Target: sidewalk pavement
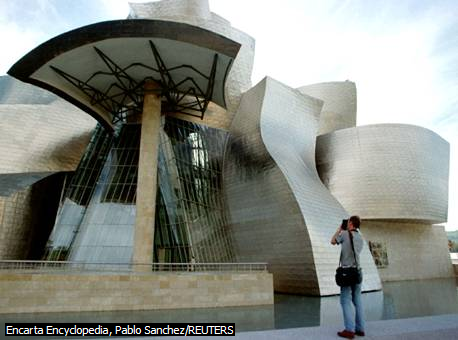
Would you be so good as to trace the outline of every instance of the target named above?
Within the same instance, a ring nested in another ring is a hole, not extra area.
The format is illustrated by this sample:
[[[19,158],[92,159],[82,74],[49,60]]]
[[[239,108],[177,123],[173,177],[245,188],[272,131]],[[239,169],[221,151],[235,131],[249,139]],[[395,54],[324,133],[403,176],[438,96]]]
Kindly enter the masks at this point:
[[[355,337],[355,339],[369,340],[390,339],[414,340],[422,339],[458,340],[458,314],[450,314],[444,315],[404,319],[388,320],[366,322],[366,337]],[[210,336],[202,337],[204,339],[241,339],[246,340],[250,339],[257,340],[271,339],[280,340],[303,339],[331,340],[342,339],[335,334],[342,329],[337,326],[327,326],[300,328],[246,332],[236,333],[235,337]],[[181,337],[154,337],[157,339],[184,339]],[[130,339],[150,339],[152,338],[138,337]],[[201,337],[193,337],[193,339],[197,339]]]

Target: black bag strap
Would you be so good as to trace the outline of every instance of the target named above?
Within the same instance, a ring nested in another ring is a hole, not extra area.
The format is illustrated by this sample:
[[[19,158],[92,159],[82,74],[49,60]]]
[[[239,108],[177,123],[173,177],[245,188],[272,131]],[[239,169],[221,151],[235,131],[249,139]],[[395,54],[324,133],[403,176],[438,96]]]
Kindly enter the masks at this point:
[[[356,267],[359,268],[359,265],[356,256],[354,248],[353,238],[352,233],[349,229],[348,231],[349,235],[352,249],[355,261]],[[342,250],[340,253],[339,262],[339,267],[341,267],[342,254]]]
[[[348,231],[349,233],[351,244],[352,249],[355,261],[356,267],[359,268],[359,267],[356,256],[354,248],[353,237],[352,233],[350,230]]]

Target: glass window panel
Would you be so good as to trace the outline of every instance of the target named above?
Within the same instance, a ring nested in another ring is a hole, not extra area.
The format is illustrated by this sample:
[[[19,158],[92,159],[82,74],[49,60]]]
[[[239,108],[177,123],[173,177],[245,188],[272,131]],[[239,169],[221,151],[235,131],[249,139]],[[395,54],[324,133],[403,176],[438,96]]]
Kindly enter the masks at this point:
[[[170,239],[173,257],[182,261],[190,261],[190,247],[194,248],[193,252],[198,262],[218,261],[222,259],[229,260],[233,259],[232,243],[228,241],[223,202],[221,195],[221,159],[226,138],[226,132],[182,120],[166,117],[163,129],[164,133],[161,137],[161,146],[162,154],[165,159],[162,165],[167,167],[167,176],[161,176],[159,181],[169,181],[169,184],[159,183],[158,207],[160,205],[159,196],[167,194],[167,187],[173,187],[173,193],[177,200],[175,213],[169,208],[161,210],[169,216],[168,220],[181,221],[173,229],[176,235]],[[155,223],[164,223],[164,219],[157,219]],[[159,250],[155,253],[155,258],[159,258]],[[166,229],[173,226],[165,224]],[[170,174],[177,173],[179,178]],[[163,249],[156,243],[159,249]],[[169,151],[174,151],[171,155]],[[161,242],[158,237],[157,241]]]

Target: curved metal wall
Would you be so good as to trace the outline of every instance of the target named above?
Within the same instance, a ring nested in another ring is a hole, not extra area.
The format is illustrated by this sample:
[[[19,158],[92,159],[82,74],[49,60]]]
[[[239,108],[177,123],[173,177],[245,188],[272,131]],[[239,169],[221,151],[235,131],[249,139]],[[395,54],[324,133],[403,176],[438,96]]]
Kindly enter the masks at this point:
[[[11,105],[18,104],[38,104],[47,105],[60,98],[50,92],[42,90],[42,89],[32,85],[18,81],[14,78],[7,75],[3,76],[0,76],[0,104],[3,105],[7,104]]]
[[[38,259],[40,249],[33,253],[40,237],[46,238],[49,234],[48,226],[54,222],[62,181],[59,175],[52,175],[59,172],[74,171],[78,164],[95,126],[95,121],[86,114],[59,99],[54,95],[35,87],[19,82],[8,76],[0,77],[0,257],[4,259]],[[35,238],[33,243],[23,243],[31,237]],[[33,197],[47,197],[43,201]]]
[[[357,95],[355,83],[348,81],[342,82],[332,82],[320,83],[304,86],[297,89],[302,93],[317,98],[324,101],[324,103],[319,120],[318,135],[328,133],[337,130],[356,126]]]
[[[241,105],[233,123],[226,153],[224,169],[227,198],[237,256],[240,261],[265,261],[270,262],[276,291],[320,295],[331,295],[340,292],[334,281],[335,270],[338,264],[339,249],[330,245],[330,240],[341,219],[350,216],[335,199],[321,182],[315,168],[315,139],[322,102],[298,92],[270,78],[266,78],[243,96]],[[364,290],[380,289],[381,283],[367,245],[360,257],[365,271]]]
[[[322,180],[331,192],[346,209],[360,215],[364,219],[403,219],[439,223],[447,221],[449,162],[449,144],[434,132],[417,126],[397,124],[379,124],[341,130],[317,137],[317,168]]]
[[[53,95],[32,86],[24,84],[9,77],[0,77],[0,90],[4,90],[0,98],[0,196],[6,196],[23,189],[43,178],[60,171],[72,171],[76,169],[95,126],[95,120],[83,112]]]

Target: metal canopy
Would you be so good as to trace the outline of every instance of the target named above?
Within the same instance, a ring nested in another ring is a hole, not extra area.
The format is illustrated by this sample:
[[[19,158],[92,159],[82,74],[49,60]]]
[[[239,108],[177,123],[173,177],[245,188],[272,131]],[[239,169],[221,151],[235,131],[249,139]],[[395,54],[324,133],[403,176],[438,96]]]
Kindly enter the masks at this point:
[[[233,61],[241,45],[215,33],[190,25],[167,21],[134,19],[103,22],[79,28],[60,35],[42,44],[27,54],[9,70],[8,74],[20,80],[33,84],[51,91],[71,102],[90,114],[110,130],[115,122],[128,116],[142,111],[144,81],[153,80],[160,83],[164,103],[163,112],[180,112],[203,118],[209,100],[225,108],[224,84]]]

